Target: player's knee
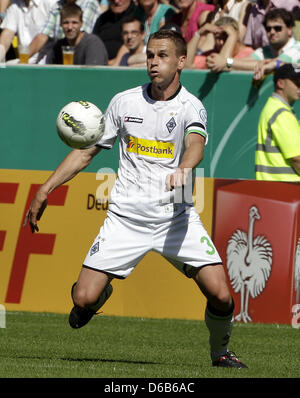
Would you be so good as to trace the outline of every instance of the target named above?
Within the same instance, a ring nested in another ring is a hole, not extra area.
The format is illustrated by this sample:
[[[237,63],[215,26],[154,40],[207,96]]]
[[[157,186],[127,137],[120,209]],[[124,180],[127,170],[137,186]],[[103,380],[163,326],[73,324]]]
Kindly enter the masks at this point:
[[[216,298],[220,307],[220,309],[222,309],[225,311],[229,310],[232,306],[232,297],[230,293],[229,292],[226,292],[219,294]]]
[[[215,292],[211,297],[210,301],[214,308],[215,308],[221,311],[227,312],[233,305],[233,300],[229,290],[227,286],[222,286],[224,287],[221,287],[217,290]]]
[[[89,289],[86,288],[79,285],[76,285],[73,291],[73,298],[74,304],[75,304],[81,307],[84,307],[92,305],[96,303],[99,297],[99,294],[97,294]]]

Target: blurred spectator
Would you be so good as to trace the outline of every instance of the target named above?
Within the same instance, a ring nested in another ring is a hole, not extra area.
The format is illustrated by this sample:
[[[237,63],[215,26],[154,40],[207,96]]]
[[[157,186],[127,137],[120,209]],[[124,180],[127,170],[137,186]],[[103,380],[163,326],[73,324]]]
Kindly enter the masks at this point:
[[[9,1],[11,0],[0,0],[0,23],[2,22],[5,16],[6,11],[11,2]]]
[[[97,0],[99,1],[101,13],[103,13],[108,10],[109,6],[108,0]]]
[[[213,21],[216,22],[220,18],[226,16],[233,18],[238,22],[239,36],[239,40],[243,42],[246,31],[247,26],[244,22],[245,17],[248,6],[251,4],[249,0],[212,0],[213,4],[216,6],[213,18]]]
[[[181,32],[187,43],[190,41],[194,34],[205,21],[209,13],[215,9],[214,5],[204,3],[204,2],[196,0],[175,0],[175,4],[179,11],[180,12],[176,14],[171,18],[171,22],[177,25],[181,28]]]
[[[40,30],[45,22],[52,6],[55,2],[55,0],[13,0],[11,5],[7,9],[4,19],[0,26],[1,30],[0,41],[0,61],[4,58],[6,53],[10,47],[15,35],[17,35],[19,44],[24,45],[29,45],[31,41]],[[30,63],[34,63],[37,57],[31,57],[29,60]]]
[[[267,58],[257,64],[254,71],[254,80],[259,81],[263,80],[266,75],[273,72],[273,71],[281,65],[285,63],[286,62],[282,60],[282,57],[280,60],[276,58],[272,59],[273,58]],[[295,8],[292,13],[294,18],[293,36],[299,43],[300,35],[300,8]],[[298,66],[300,67],[300,63]]]
[[[73,3],[64,5],[61,10],[60,17],[62,29],[65,37],[57,41],[47,56],[46,61],[47,64],[63,64],[62,49],[63,46],[71,46],[75,48],[74,57],[74,65],[107,65],[108,59],[106,49],[101,39],[95,35],[87,33],[81,30],[83,23],[83,14],[81,8]]]
[[[237,70],[249,70],[254,71],[260,61],[267,59],[274,59],[292,63],[300,62],[300,43],[296,41],[292,35],[293,31],[294,20],[292,14],[284,9],[273,9],[267,13],[265,18],[264,23],[270,45],[265,46],[257,49],[248,57],[241,59],[223,59],[223,64],[226,65],[223,70],[228,70],[232,69]],[[215,71],[215,55],[213,54],[207,57],[207,66],[213,71]]]
[[[98,0],[57,0],[49,12],[47,20],[30,44],[30,54],[31,56],[39,52],[41,53],[39,59],[41,59],[52,46],[55,40],[63,38],[63,32],[60,21],[60,11],[63,5],[69,3],[75,3],[83,10],[83,21],[82,30],[90,34],[98,17],[101,13],[99,2]]]
[[[294,38],[298,41],[300,41],[300,7],[298,7],[293,9],[294,23],[293,34]]]
[[[0,25],[3,20],[5,16],[6,12],[7,9],[10,4],[10,0],[0,0]],[[14,41],[12,45],[10,45],[10,46],[6,53],[6,60],[16,59],[16,53],[14,47],[13,48]],[[0,35],[2,31],[2,29],[1,28],[0,31]],[[5,49],[2,50],[5,52]],[[1,62],[1,58],[0,60]]]
[[[171,18],[176,12],[175,8],[169,5],[161,3],[159,0],[138,0],[138,7],[136,11],[136,16],[144,23],[145,39],[145,44],[147,44],[150,34],[151,34],[159,30],[160,27],[169,22]]]
[[[239,40],[238,23],[236,20],[230,17],[222,17],[214,24],[207,23],[196,32],[192,40],[188,43],[187,50],[187,57],[186,68],[204,69],[208,69],[206,62],[207,57],[211,54],[215,55],[215,71],[221,71],[225,65],[223,65],[223,61],[230,57],[237,59],[249,56],[254,50],[251,48],[246,46]],[[201,37],[202,31],[203,33],[210,32],[214,35],[215,48],[212,50],[197,56],[197,45]]]
[[[243,41],[246,30],[246,26],[244,22],[247,7],[249,4],[249,0],[211,0],[215,6],[215,10],[209,13],[206,19],[207,22],[214,23],[220,18],[226,16],[234,18],[238,22],[239,32],[239,40]],[[205,36],[203,36],[199,44],[202,51],[206,51],[214,47],[214,38],[212,34],[209,33]]]
[[[133,0],[109,0],[109,9],[98,18],[94,27],[93,33],[100,37],[104,43],[108,52],[109,64],[114,65],[112,64],[118,65],[122,56],[127,52],[127,48],[123,45],[122,32],[122,24],[123,20],[129,16],[134,14],[136,10],[136,6]],[[123,46],[122,52],[118,53],[122,46]],[[115,59],[118,54],[119,58]]]
[[[181,34],[181,29],[177,24],[170,22],[169,22],[165,24],[158,30],[172,30],[177,32]]]
[[[244,40],[244,44],[252,47],[256,49],[260,47],[263,47],[269,44],[268,37],[263,24],[265,16],[268,11],[278,8],[283,8],[288,11],[292,11],[294,7],[299,7],[299,0],[257,0],[248,7],[245,18],[245,23],[247,27]]]
[[[122,34],[123,40],[128,52],[123,55],[119,64],[121,66],[142,67],[146,66],[146,46],[144,40],[145,34],[144,29],[144,25],[141,20],[134,16],[126,18],[122,25]]]

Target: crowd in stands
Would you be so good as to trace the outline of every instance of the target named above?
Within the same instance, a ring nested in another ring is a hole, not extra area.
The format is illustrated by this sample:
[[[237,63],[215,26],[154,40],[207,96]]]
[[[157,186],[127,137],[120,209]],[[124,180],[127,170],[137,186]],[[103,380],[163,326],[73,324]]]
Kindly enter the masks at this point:
[[[186,41],[188,50],[186,69],[207,69],[213,72],[236,70],[253,71],[258,77],[277,67],[280,61],[296,63],[300,63],[300,0],[295,0],[0,0],[0,62],[18,62],[18,54],[17,43],[29,46],[29,63],[50,64],[62,64],[61,47],[67,44],[75,47],[74,65],[99,65],[137,67],[146,67],[146,46],[149,35],[160,29],[174,29],[180,32]]]

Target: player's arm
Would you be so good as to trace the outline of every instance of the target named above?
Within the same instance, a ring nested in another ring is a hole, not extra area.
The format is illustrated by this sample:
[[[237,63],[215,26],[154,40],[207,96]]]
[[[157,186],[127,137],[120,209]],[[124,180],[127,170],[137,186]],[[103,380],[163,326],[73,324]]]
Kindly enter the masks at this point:
[[[54,190],[73,178],[82,170],[87,167],[92,159],[100,150],[96,145],[90,148],[81,150],[76,149],[70,152],[50,177],[38,190],[26,214],[24,226],[29,222],[32,232],[38,231],[37,222],[41,217],[47,205],[47,199],[49,194]]]
[[[168,190],[172,190],[176,187],[182,186],[186,184],[188,174],[202,161],[204,152],[205,143],[205,139],[202,135],[195,133],[191,133],[186,136],[185,141],[185,150],[180,163],[175,173],[168,175],[166,179],[166,186]]]

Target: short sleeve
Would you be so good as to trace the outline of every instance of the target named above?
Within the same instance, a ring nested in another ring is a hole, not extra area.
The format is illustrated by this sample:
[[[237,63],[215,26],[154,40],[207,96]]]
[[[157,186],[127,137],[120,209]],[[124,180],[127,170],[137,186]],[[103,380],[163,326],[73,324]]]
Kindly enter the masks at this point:
[[[207,127],[207,113],[205,108],[201,102],[202,101],[190,101],[187,103],[185,123],[185,127],[184,132],[185,136],[191,133],[195,133],[200,135],[204,137],[206,145],[208,139],[208,135],[206,125]]]
[[[102,137],[96,144],[98,146],[105,149],[110,149],[112,148],[117,137],[120,129],[120,118],[118,114],[118,105],[119,103],[117,94],[111,101],[106,111],[104,116],[105,120],[105,128],[104,133]]]

